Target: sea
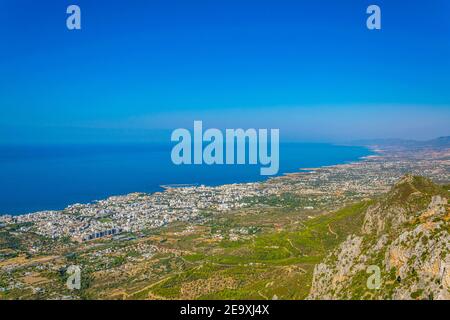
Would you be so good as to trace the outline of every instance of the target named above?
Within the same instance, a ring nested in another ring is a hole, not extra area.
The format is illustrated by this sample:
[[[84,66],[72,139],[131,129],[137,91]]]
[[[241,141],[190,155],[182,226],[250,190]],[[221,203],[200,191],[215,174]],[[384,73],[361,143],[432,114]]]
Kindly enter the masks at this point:
[[[47,210],[61,210],[73,203],[89,203],[115,195],[122,195],[134,192],[151,193],[164,190],[161,186],[185,184],[214,186],[225,184],[262,181],[269,177],[260,175],[260,165],[174,165],[171,160],[171,145],[155,144],[141,144],[137,145],[67,145],[37,146],[0,146],[0,215],[5,214],[15,215]],[[364,147],[314,143],[281,143],[280,148],[280,166],[279,175],[296,172],[304,168],[320,167],[351,162],[372,154],[370,150]]]

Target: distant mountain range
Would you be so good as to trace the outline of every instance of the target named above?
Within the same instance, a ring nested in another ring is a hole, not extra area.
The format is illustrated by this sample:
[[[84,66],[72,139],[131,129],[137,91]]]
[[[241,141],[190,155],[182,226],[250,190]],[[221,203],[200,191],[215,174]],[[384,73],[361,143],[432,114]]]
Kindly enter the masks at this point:
[[[425,141],[410,140],[396,139],[376,139],[360,140],[356,140],[351,142],[352,145],[375,146],[390,147],[416,148],[450,148],[450,136],[445,136],[434,139]]]

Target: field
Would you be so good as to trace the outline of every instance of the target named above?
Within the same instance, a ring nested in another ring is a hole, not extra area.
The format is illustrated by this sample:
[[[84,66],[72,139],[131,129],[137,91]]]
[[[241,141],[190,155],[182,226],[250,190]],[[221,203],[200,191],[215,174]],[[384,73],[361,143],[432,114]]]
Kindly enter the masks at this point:
[[[360,228],[363,210],[368,206],[368,202],[355,203],[336,212],[297,209],[289,206],[278,206],[275,198],[268,204],[239,210],[226,214],[205,212],[202,224],[176,223],[139,234],[124,234],[121,239],[101,239],[80,244],[72,243],[68,240],[53,241],[32,235],[15,242],[14,230],[22,226],[13,226],[11,230],[3,230],[1,243],[4,256],[1,263],[9,272],[1,274],[0,281],[5,286],[16,283],[11,290],[0,292],[0,297],[8,299],[22,299],[70,297],[75,293],[66,287],[68,265],[77,265],[81,267],[81,290],[76,292],[79,298],[87,299],[303,299],[308,295],[314,267],[330,250]],[[22,249],[29,248],[36,243],[44,243],[48,249],[44,254],[31,255]]]

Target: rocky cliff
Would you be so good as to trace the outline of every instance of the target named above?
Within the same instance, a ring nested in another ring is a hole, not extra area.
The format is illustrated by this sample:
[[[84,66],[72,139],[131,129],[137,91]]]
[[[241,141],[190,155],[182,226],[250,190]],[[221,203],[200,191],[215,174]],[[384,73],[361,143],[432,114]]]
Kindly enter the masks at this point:
[[[450,299],[450,224],[449,193],[447,188],[436,185],[428,179],[408,175],[401,179],[388,194],[376,200],[363,214],[364,218],[359,233],[351,235],[315,267],[309,299]]]

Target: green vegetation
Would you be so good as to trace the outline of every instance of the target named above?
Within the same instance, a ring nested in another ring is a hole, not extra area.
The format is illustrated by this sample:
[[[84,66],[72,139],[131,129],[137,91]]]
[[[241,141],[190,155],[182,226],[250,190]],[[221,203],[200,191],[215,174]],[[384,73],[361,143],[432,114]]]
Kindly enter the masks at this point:
[[[202,284],[208,288],[208,282],[212,282],[210,291],[201,292],[197,297],[204,299],[256,299],[271,298],[276,294],[279,298],[298,299],[305,298],[308,293],[314,267],[329,251],[345,239],[349,234],[358,232],[362,224],[363,212],[371,202],[363,202],[345,208],[337,212],[317,217],[302,223],[294,230],[267,231],[249,239],[237,241],[223,240],[212,246],[196,248],[196,252],[182,257],[193,264],[189,269],[166,279],[133,298],[145,298],[149,293],[166,298],[183,298],[190,290],[195,291],[196,281],[202,279]],[[239,220],[245,224],[246,220],[235,216],[230,217],[215,224],[210,228],[212,232],[228,230],[239,226]],[[217,277],[224,279],[232,279],[238,286],[215,291],[213,284]],[[196,241],[192,237],[187,241]]]
[[[68,238],[56,240],[48,239],[33,233],[32,226],[27,224],[9,225],[0,229],[0,261],[8,271],[0,275],[0,298],[15,299],[53,298],[52,293],[57,292],[56,297],[69,296],[84,299],[270,299],[275,296],[281,299],[305,299],[310,292],[315,265],[324,261],[331,266],[341,258],[334,250],[353,234],[363,239],[356,254],[366,254],[364,264],[381,266],[385,263],[386,251],[371,251],[380,240],[380,233],[386,237],[382,246],[391,245],[401,232],[414,230],[423,220],[422,214],[427,208],[433,195],[449,196],[447,189],[435,185],[426,179],[408,176],[405,183],[398,184],[391,192],[374,200],[368,200],[349,205],[334,212],[319,209],[316,203],[289,193],[276,197],[250,199],[254,205],[223,214],[202,212],[200,224],[180,221],[161,228],[122,235],[113,239],[107,238],[77,244]],[[399,265],[382,271],[383,291],[368,290],[366,269],[358,269],[349,277],[343,292],[330,287],[331,295],[353,299],[391,298],[399,286],[419,281],[420,269],[416,266],[430,258],[430,252],[426,251],[405,262],[412,271],[407,277],[399,276]],[[449,232],[449,223],[443,223],[429,233],[424,230],[414,236],[403,237],[399,247],[406,248],[413,243],[428,247],[438,235]],[[72,264],[82,268],[82,289],[74,293],[66,288],[67,268]],[[369,205],[378,220],[372,223],[382,222],[382,232],[361,233],[364,217]],[[418,289],[409,295],[414,299],[433,297],[429,290]],[[32,228],[24,236],[18,237],[17,229]],[[413,218],[396,221],[400,214],[407,214]],[[27,250],[39,244],[40,252]],[[314,204],[315,210],[302,208]],[[442,251],[440,255],[443,260],[448,252]],[[109,223],[107,216],[100,222]]]

